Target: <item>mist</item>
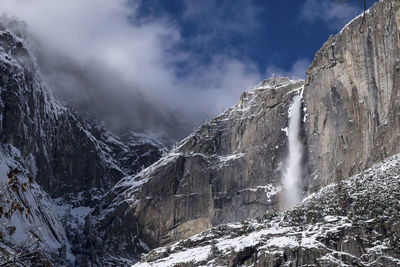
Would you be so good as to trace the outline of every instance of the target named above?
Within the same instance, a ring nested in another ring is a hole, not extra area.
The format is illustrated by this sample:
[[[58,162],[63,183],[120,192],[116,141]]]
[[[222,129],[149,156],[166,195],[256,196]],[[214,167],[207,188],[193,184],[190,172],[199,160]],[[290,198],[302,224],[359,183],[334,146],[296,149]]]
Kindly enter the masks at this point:
[[[49,87],[67,105],[84,115],[102,122],[115,133],[138,131],[166,134],[171,140],[178,140],[186,135],[206,120],[234,104],[239,98],[241,92],[262,80],[262,75],[253,62],[227,54],[212,55],[207,62],[201,62],[189,52],[176,47],[184,47],[186,41],[173,21],[166,17],[152,18],[139,17],[138,11],[141,1],[109,0],[34,0],[1,0],[0,5],[1,14],[26,21],[29,42],[45,81]],[[183,75],[178,66],[183,64],[189,66]]]

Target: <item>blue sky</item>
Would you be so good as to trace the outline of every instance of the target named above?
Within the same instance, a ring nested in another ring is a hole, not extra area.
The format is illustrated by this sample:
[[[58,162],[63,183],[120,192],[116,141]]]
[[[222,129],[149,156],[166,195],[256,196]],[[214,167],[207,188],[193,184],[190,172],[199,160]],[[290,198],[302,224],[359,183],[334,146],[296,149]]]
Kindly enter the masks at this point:
[[[235,104],[244,90],[248,90],[273,74],[304,78],[305,72],[315,53],[331,35],[337,33],[351,19],[363,11],[360,0],[348,0],[344,5],[342,0],[301,0],[297,1],[237,0],[33,0],[0,0],[0,12],[10,17],[16,17],[26,22],[29,42],[37,59],[45,81],[50,88],[68,104],[93,115],[113,129],[137,129],[149,132],[167,132],[168,136],[182,137],[200,124]],[[368,0],[368,6],[376,1]]]
[[[274,72],[285,74],[290,74],[303,77],[302,71],[312,60],[314,55],[331,34],[335,34],[349,21],[363,10],[363,1],[351,0],[346,2],[338,0],[267,1],[263,0],[218,0],[210,1],[188,0],[147,0],[140,3],[139,16],[143,20],[164,18],[169,23],[177,26],[183,40],[175,48],[189,52],[192,60],[196,60],[198,64],[204,64],[210,61],[216,55],[224,55],[255,63],[259,71],[268,75]],[[182,72],[188,71],[187,65],[180,61],[182,68]],[[370,6],[377,1],[368,0],[366,5]]]

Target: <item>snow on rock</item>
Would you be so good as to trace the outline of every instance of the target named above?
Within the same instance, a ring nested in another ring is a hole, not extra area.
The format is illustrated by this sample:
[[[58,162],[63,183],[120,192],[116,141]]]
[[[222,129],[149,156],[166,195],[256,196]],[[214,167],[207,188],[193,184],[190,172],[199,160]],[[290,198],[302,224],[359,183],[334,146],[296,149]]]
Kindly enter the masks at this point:
[[[223,266],[260,265],[265,266],[288,265],[295,263],[299,266],[370,266],[399,266],[400,260],[400,154],[398,154],[339,184],[327,186],[318,192],[309,196],[299,205],[287,211],[278,214],[268,213],[263,218],[232,224],[221,225],[170,246],[158,248],[143,256],[141,262],[132,266]],[[186,255],[180,259],[178,255]]]
[[[35,179],[24,168],[21,155],[18,149],[9,145],[3,145],[0,151],[0,246],[3,250],[0,249],[0,262],[6,262],[23,254],[30,253],[38,253],[39,250],[44,252],[47,258],[56,255],[60,262],[68,258],[73,259],[71,252],[66,249],[69,243],[66,236],[64,229],[56,213],[51,200],[35,181]]]

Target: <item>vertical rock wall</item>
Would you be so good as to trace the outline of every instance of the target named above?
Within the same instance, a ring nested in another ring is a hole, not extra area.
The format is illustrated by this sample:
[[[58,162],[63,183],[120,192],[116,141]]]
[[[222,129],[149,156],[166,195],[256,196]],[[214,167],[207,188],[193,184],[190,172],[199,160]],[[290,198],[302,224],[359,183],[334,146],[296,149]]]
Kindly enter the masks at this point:
[[[400,152],[400,41],[399,37],[400,23],[400,1],[386,0],[375,4],[365,15],[364,22],[361,16],[354,20],[338,34],[327,41],[316,55],[312,64],[308,70],[304,93],[304,99],[308,114],[308,119],[306,123],[306,141],[308,145],[309,169],[311,173],[307,181],[310,192],[336,180],[348,177],[391,155]]]

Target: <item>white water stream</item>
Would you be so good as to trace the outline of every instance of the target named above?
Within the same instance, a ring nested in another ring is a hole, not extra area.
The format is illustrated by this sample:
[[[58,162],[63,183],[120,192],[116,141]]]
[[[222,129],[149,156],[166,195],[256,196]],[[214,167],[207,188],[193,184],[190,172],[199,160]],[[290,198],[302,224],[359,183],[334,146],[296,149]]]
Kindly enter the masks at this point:
[[[280,203],[281,209],[285,210],[294,206],[302,200],[302,165],[301,167],[302,160],[303,146],[300,139],[301,119],[301,108],[303,87],[301,88],[298,95],[293,97],[293,102],[289,110],[289,120],[287,132],[288,140],[288,154],[284,162],[284,169],[282,175],[282,189]]]

